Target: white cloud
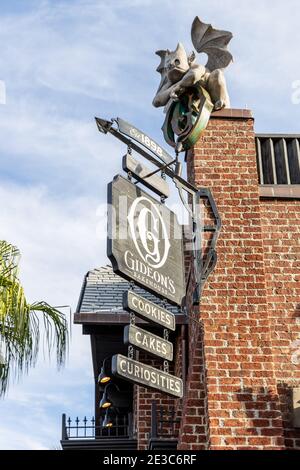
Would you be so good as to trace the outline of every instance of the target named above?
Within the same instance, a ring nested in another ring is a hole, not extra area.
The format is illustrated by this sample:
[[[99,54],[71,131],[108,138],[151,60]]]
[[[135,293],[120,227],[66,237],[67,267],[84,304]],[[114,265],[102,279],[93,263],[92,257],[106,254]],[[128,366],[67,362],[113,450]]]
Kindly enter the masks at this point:
[[[48,109],[32,98],[31,100],[23,99],[8,105],[0,113],[0,126],[4,137],[0,142],[0,155],[9,156],[1,159],[0,168],[4,174],[13,168],[15,173],[27,181],[46,185],[50,189],[64,193],[66,197],[72,195],[79,190],[81,195],[83,191],[95,194],[103,193],[105,185],[111,176],[120,166],[121,154],[121,146],[108,137],[101,136],[97,130],[93,117],[88,122],[83,120],[67,118],[55,110]]]
[[[22,378],[18,383],[12,382],[7,395],[0,403],[1,416],[0,431],[0,449],[52,449],[59,448],[59,442],[61,435],[61,416],[64,412],[74,420],[78,415],[81,420],[86,415],[88,419],[92,418],[94,407],[94,396],[93,373],[89,337],[83,336],[81,327],[73,325],[70,354],[65,368],[58,372],[55,366],[54,356],[51,362],[41,354],[37,366],[29,371],[29,375]]]
[[[61,416],[63,412],[74,419],[78,416],[82,419],[85,415],[90,420],[94,410],[93,396],[94,390],[89,337],[82,336],[81,327],[73,327],[73,338],[69,361],[65,368],[58,373],[52,360],[52,365],[41,357],[37,366],[17,384],[12,383],[7,396],[0,403],[1,414],[0,433],[0,449],[52,449],[59,448],[59,442],[61,435]]]
[[[70,202],[61,204],[60,198],[51,200],[44,187],[28,188],[7,184],[0,187],[1,208],[0,217],[0,228],[1,238],[9,240],[20,248],[23,255],[21,263],[21,276],[29,301],[45,300],[55,305],[70,304],[74,312],[85,272],[95,265],[100,265],[106,262],[102,247],[96,237],[97,217],[97,199],[80,197]],[[1,402],[0,449],[41,449],[59,446],[61,413],[65,411],[72,416],[76,414],[82,416],[93,412],[93,376],[89,338],[82,335],[81,327],[73,326],[70,353],[66,368],[57,373],[53,356],[50,364],[47,356],[43,358],[42,350],[37,367],[29,371],[29,376],[21,378],[19,383],[12,382],[7,397]]]
[[[4,81],[2,80],[0,80],[0,104],[6,104],[6,86]]]
[[[25,187],[9,184],[3,184],[0,188],[1,211],[0,216],[0,228],[1,238],[5,239],[18,246],[22,253],[21,270],[21,276],[31,300],[36,300],[40,297],[52,303],[63,305],[70,304],[75,307],[83,276],[88,269],[106,263],[103,242],[97,239],[96,231],[98,227],[97,212],[98,200],[90,196],[82,196],[64,201],[63,196],[50,198],[45,187]]]
[[[2,58],[8,79],[12,80],[14,86],[35,89],[39,84],[56,91],[75,93],[106,101],[128,101],[128,94],[125,92],[130,75],[129,63],[134,68],[137,59],[143,65],[145,49],[141,41],[137,48],[135,25],[128,29],[128,19],[124,19],[124,13],[128,9],[135,10],[141,6],[146,7],[150,2],[116,2],[112,8],[107,8],[107,2],[89,2],[73,1],[71,8],[69,2],[51,3],[46,1],[40,6],[20,16],[4,16],[0,21],[0,38],[2,43],[6,45]],[[127,75],[125,84],[121,72]],[[126,30],[126,40],[123,39]]]
[[[18,423],[14,423],[17,425],[11,428],[7,427],[0,429],[0,441],[1,449],[6,450],[49,450],[40,440],[40,436],[36,436],[32,437],[32,433],[26,435],[22,429],[18,432]],[[9,419],[8,415],[6,419]]]
[[[292,83],[292,85],[291,100],[294,105],[299,105],[300,103],[300,80],[297,80]]]
[[[26,8],[14,13],[12,1],[11,13],[3,13],[0,18],[1,78],[6,83],[9,95],[6,106],[0,106],[0,201],[0,239],[6,239],[16,244],[22,252],[21,275],[29,300],[46,300],[53,304],[70,304],[74,310],[85,271],[106,263],[105,242],[97,237],[97,230],[102,230],[96,208],[106,200],[106,185],[119,170],[124,147],[110,137],[99,134],[93,121],[94,114],[109,118],[119,114],[151,134],[162,143],[161,131],[162,115],[150,106],[160,77],[155,71],[158,60],[153,51],[163,48],[173,48],[180,39],[191,50],[190,27],[195,14],[219,28],[233,30],[234,38],[230,46],[236,60],[226,72],[233,106],[254,108],[259,131],[299,132],[299,107],[291,104],[292,83],[300,79],[298,59],[299,30],[298,26],[300,5],[298,0],[281,1],[257,0],[237,4],[236,0],[201,2],[194,0],[184,2],[177,0],[117,0],[109,2],[103,0],[31,1]],[[81,328],[75,327],[68,367],[58,375],[54,365],[48,365],[41,359],[37,367],[17,385],[13,384],[6,399],[1,403],[0,448],[55,448],[60,436],[60,415],[64,411],[73,416],[84,416],[93,410],[93,386],[89,338],[81,336]]]

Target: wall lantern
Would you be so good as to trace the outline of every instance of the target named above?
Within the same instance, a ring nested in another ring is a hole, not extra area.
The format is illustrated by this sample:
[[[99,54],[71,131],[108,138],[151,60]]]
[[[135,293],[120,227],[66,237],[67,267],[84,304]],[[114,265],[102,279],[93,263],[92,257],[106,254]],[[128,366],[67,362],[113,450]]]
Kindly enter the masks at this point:
[[[120,393],[120,390],[118,386],[116,384],[112,383],[109,383],[105,386],[104,390],[103,395],[99,404],[99,407],[103,409],[104,409],[108,408],[112,406],[112,402],[108,395],[108,390],[111,386],[115,387]]]
[[[102,367],[100,373],[98,377],[98,384],[104,384],[108,383],[111,379],[111,377],[107,370],[106,366],[105,365],[106,361],[112,357],[110,356],[108,357],[106,357],[103,361]]]
[[[104,420],[103,419],[102,426],[104,428],[109,428],[113,427],[115,420],[115,418],[113,414],[111,409],[107,409]]]

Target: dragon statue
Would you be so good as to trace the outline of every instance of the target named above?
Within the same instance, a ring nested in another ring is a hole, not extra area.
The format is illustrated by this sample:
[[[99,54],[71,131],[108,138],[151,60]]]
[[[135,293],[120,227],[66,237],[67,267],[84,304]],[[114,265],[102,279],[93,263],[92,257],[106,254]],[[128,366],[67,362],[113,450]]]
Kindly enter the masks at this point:
[[[198,53],[207,53],[208,59],[206,66],[196,64],[196,56],[194,52],[188,55],[183,45],[179,43],[175,51],[160,50],[155,53],[162,59],[157,71],[161,74],[161,82],[152,104],[156,107],[165,107],[166,117],[162,130],[166,141],[179,152],[187,150],[195,144],[206,127],[212,112],[230,106],[230,102],[223,70],[232,62],[233,58],[227,47],[232,37],[232,33],[215,29],[209,24],[205,24],[197,16],[192,23],[191,37],[193,45]]]

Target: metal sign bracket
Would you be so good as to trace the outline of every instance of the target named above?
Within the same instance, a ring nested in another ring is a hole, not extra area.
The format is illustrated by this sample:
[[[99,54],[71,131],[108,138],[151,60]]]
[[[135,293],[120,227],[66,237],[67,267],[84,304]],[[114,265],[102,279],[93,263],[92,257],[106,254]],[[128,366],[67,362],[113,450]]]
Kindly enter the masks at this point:
[[[128,153],[135,151],[158,168],[147,177],[161,171],[163,175],[168,176],[173,180],[178,191],[181,201],[191,217],[192,227],[193,262],[196,286],[193,296],[193,301],[194,305],[199,305],[202,290],[209,276],[215,267],[217,260],[216,246],[221,227],[221,219],[218,212],[215,201],[211,192],[208,188],[203,188],[199,189],[181,177],[180,163],[178,161],[178,153],[174,159],[154,141],[137,129],[119,118],[109,121],[95,117],[99,131],[105,134],[109,133],[128,146]],[[208,226],[202,226],[199,210],[200,201],[205,201],[211,210],[214,220],[214,225]],[[207,254],[203,258],[202,253],[202,233],[211,232],[212,236]],[[183,193],[186,192],[192,203],[191,208]],[[192,265],[188,276],[187,289],[191,279],[192,269]],[[142,146],[151,151],[154,155],[144,150]],[[115,122],[117,128],[113,127]]]
[[[221,220],[214,198],[209,188],[202,188],[198,190],[195,188],[191,188],[190,184],[185,184],[185,181],[174,178],[175,184],[178,190],[181,201],[191,217],[192,231],[192,237],[194,265],[194,270],[196,286],[193,295],[193,305],[199,305],[202,291],[205,284],[209,276],[215,268],[217,261],[217,257],[216,246],[221,228]],[[210,207],[214,220],[214,225],[206,226],[202,226],[199,210],[199,204],[201,200],[206,201],[206,205]],[[202,240],[201,233],[209,232],[213,233],[209,249],[205,257],[202,256]],[[187,193],[191,200],[191,206],[184,196],[183,191]],[[191,276],[191,270],[188,277],[187,289]]]

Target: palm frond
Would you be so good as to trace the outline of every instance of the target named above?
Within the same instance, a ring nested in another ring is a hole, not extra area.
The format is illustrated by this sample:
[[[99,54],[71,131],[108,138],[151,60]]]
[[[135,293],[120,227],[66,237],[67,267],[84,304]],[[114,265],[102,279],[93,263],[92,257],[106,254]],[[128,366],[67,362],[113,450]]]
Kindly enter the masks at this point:
[[[27,302],[23,288],[18,278],[18,265],[20,258],[20,253],[17,248],[4,241],[0,241],[0,347],[2,347],[2,355],[4,359],[0,365],[0,396],[5,394],[11,376],[18,378],[22,374],[27,372],[29,368],[35,365],[38,355],[41,336],[42,336],[49,355],[55,349],[58,368],[62,366],[65,362],[68,345],[68,328],[67,321],[63,313],[45,302],[38,302],[31,304]]]

